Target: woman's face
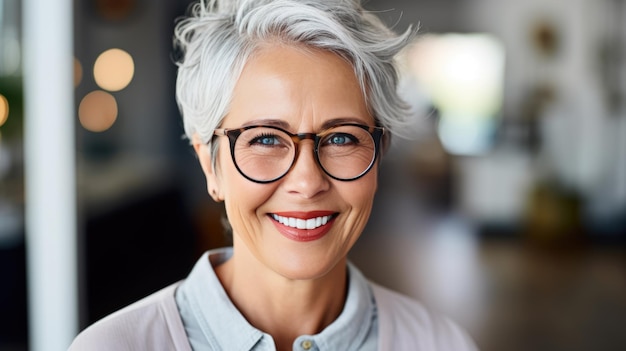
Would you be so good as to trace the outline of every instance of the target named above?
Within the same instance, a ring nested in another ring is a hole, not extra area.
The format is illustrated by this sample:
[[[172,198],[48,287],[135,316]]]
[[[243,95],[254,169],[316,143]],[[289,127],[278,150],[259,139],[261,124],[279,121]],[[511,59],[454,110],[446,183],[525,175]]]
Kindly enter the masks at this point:
[[[292,168],[283,178],[268,184],[259,184],[246,179],[236,169],[231,158],[228,137],[218,137],[219,148],[215,170],[211,169],[208,147],[198,144],[197,148],[210,190],[216,190],[220,200],[224,200],[228,218],[232,226],[235,251],[234,256],[243,255],[250,261],[289,279],[313,279],[323,276],[345,259],[348,252],[362,232],[370,215],[377,183],[377,166],[373,167],[365,176],[353,181],[337,181],[326,175],[316,162],[311,139],[300,142],[300,151]],[[261,48],[247,63],[235,87],[230,111],[223,121],[220,128],[236,128],[252,124],[279,124],[291,133],[319,132],[327,125],[335,120],[348,121],[370,126],[374,126],[374,120],[367,110],[363,95],[351,65],[336,55],[328,52],[307,50],[279,45]],[[323,217],[329,222],[314,229],[297,229],[276,221],[277,217],[305,220]]]

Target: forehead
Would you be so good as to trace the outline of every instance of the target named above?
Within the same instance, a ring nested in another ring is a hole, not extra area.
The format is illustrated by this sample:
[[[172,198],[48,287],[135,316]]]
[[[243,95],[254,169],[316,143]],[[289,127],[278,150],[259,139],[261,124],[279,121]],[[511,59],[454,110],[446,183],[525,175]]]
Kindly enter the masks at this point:
[[[270,119],[281,119],[294,128],[303,127],[314,128],[325,123],[328,119],[349,118],[368,124],[374,123],[368,110],[361,87],[351,64],[337,54],[323,50],[277,44],[262,46],[247,62],[234,88],[230,111],[222,126],[234,127],[257,120]]]

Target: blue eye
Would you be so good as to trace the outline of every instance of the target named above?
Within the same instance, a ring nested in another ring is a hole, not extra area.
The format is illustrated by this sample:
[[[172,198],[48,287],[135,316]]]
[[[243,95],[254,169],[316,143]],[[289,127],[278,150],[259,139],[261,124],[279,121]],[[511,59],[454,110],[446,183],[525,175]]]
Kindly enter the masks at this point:
[[[250,145],[254,144],[267,145],[276,145],[280,144],[280,142],[277,136],[269,134],[262,134],[252,139],[249,143]]]
[[[346,137],[344,136],[337,135],[332,138],[330,142],[334,144],[342,144],[346,142]]]
[[[350,134],[344,133],[334,133],[326,138],[325,144],[339,146],[356,144],[358,139],[354,136]]]

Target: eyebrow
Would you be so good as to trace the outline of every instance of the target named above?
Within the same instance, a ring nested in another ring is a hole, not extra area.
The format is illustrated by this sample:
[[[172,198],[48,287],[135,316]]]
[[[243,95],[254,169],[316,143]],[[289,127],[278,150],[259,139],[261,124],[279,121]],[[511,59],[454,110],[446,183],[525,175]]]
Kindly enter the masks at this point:
[[[259,125],[274,126],[279,127],[286,130],[290,130],[290,124],[284,120],[280,119],[270,118],[263,118],[246,122],[241,126],[244,127],[255,125]],[[354,117],[342,117],[340,118],[334,118],[326,121],[321,125],[321,130],[324,130],[340,124],[349,123],[354,123],[364,125],[369,125],[369,123],[362,120],[362,119]]]
[[[280,119],[268,118],[264,118],[262,119],[258,119],[246,122],[241,126],[244,127],[257,125],[272,126],[279,127],[283,129],[287,129],[290,127],[289,123],[285,121]]]
[[[343,117],[341,118],[336,118],[328,120],[322,124],[322,130],[324,130],[340,124],[348,123],[352,123],[369,126],[369,122],[364,121],[361,119],[354,117]]]

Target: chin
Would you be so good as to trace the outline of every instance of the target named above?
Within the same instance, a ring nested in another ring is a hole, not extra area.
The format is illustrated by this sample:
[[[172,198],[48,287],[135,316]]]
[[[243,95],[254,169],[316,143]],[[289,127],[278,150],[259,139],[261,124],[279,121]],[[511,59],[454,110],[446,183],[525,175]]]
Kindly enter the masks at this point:
[[[335,258],[330,258],[326,257],[322,258],[309,253],[303,256],[299,253],[290,253],[282,256],[279,262],[274,261],[275,265],[275,271],[285,278],[293,280],[313,280],[322,279],[338,269],[342,269],[345,261],[343,257]]]

